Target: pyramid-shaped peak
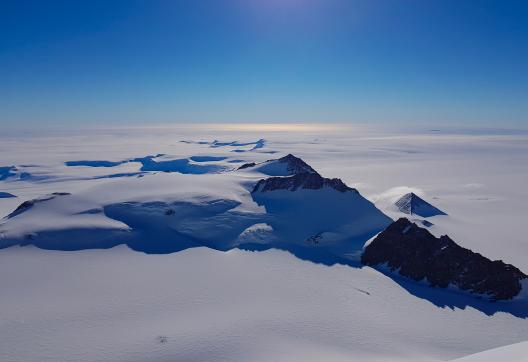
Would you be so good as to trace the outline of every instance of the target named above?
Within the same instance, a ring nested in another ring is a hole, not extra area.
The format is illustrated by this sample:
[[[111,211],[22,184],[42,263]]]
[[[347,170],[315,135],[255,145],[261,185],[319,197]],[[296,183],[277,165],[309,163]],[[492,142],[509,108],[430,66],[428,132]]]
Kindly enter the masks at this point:
[[[305,162],[301,159],[299,158],[290,153],[285,156],[282,157],[278,160],[286,162],[285,161],[289,162],[292,161],[294,162],[299,161]]]
[[[314,169],[301,159],[291,154],[285,156],[277,159],[271,159],[264,162],[258,163],[253,162],[244,164],[238,168],[239,170],[248,169],[255,171],[260,172],[269,176],[290,176],[304,173],[315,174],[319,174]]]
[[[293,175],[303,173],[312,173],[317,174],[317,172],[303,160],[291,154],[290,154],[278,159],[279,162],[288,164],[287,165],[288,174]],[[269,161],[273,163],[273,160]]]
[[[406,214],[413,215],[417,215],[423,217],[429,217],[439,215],[447,215],[447,214],[424,200],[413,192],[403,195],[401,198],[397,200],[395,204],[400,211]]]

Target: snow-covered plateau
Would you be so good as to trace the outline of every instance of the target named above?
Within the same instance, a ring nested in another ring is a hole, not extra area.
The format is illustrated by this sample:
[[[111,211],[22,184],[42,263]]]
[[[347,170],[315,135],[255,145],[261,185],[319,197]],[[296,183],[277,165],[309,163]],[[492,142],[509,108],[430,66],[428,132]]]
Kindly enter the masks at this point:
[[[451,285],[447,288],[431,287],[427,280],[413,281],[382,265],[375,267],[361,265],[362,250],[395,220],[405,217],[436,236],[447,235],[459,245],[492,260],[501,260],[528,274],[528,242],[524,223],[528,212],[528,132],[497,130],[398,130],[380,127],[314,125],[285,128],[227,125],[180,126],[167,127],[5,132],[0,135],[0,317],[0,361],[447,361],[528,360],[528,279],[522,280],[522,289],[513,299],[492,301]]]

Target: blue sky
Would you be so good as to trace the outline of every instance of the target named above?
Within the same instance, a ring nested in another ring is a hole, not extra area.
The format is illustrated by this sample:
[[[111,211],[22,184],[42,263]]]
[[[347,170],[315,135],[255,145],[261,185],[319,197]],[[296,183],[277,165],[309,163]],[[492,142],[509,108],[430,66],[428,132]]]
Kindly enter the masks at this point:
[[[278,0],[98,1],[49,1],[0,0],[0,125],[103,124],[148,124],[184,122],[305,122],[414,123],[435,126],[446,124],[525,127],[528,121],[528,1],[446,0]]]

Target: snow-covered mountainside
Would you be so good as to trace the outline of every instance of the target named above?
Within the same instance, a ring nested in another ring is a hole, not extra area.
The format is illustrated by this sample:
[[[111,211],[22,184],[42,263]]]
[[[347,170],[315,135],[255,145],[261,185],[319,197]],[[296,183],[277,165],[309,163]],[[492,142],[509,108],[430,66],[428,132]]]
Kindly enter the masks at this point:
[[[102,186],[84,193],[57,192],[23,202],[0,223],[0,247],[31,244],[45,249],[72,250],[113,247],[123,243],[135,250],[151,253],[167,253],[203,246],[225,251],[234,248],[257,250],[275,248],[287,250],[300,258],[331,265],[335,263],[358,265],[359,259],[365,264],[373,266],[387,264],[393,270],[398,269],[400,274],[418,281],[426,278],[432,286],[446,287],[452,284],[463,290],[497,299],[511,299],[521,291],[520,279],[527,277],[513,266],[491,261],[460,247],[447,237],[438,238],[404,218],[390,225],[392,221],[355,189],[349,187],[339,179],[329,179],[322,176],[301,159],[290,154],[281,158],[264,162],[264,167],[244,167],[232,172],[218,173],[219,165],[207,177],[188,175],[188,167],[171,174],[146,174]],[[436,209],[411,193],[403,197],[399,206],[411,212]],[[285,176],[274,176],[254,181],[264,171],[280,169],[285,172]],[[114,167],[118,164],[85,161],[74,164],[92,167]],[[149,162],[175,164],[181,161],[154,161],[151,156],[140,159],[144,169]],[[364,243],[383,230],[365,250],[361,257]],[[178,191],[164,187],[168,183],[178,185]],[[221,159],[193,157],[199,162]],[[115,187],[125,187],[128,192],[116,192]]]
[[[220,250],[227,250],[235,247],[252,248],[281,248],[310,259],[317,259],[331,264],[337,262],[356,262],[364,242],[388,226],[391,220],[355,190],[345,185],[340,179],[325,179],[299,158],[289,155],[277,160],[264,162],[267,170],[278,165],[294,176],[272,177],[256,181],[263,176],[259,167],[249,174],[245,171],[220,173],[214,172],[207,175],[193,176],[182,170],[176,173],[143,174],[139,177],[131,177],[79,193],[54,193],[26,201],[0,222],[0,247],[31,244],[45,249],[74,250],[93,248],[107,248],[122,244],[126,244],[136,250],[152,253],[174,252],[192,247],[205,246]],[[267,234],[256,245],[248,235],[256,232]],[[101,163],[85,163],[99,168]],[[123,187],[126,191],[118,192]],[[317,242],[312,241],[317,235]]]
[[[439,215],[447,215],[445,213],[424,200],[415,194],[411,192],[411,193],[406,194],[396,201],[395,206],[402,212],[406,214],[413,215],[417,215],[423,217],[429,217]]]
[[[13,133],[0,131],[0,191],[17,197],[0,198],[0,269],[1,277],[0,361],[199,361],[446,361],[477,353],[472,360],[499,352],[504,360],[523,352],[512,344],[526,341],[528,334],[528,282],[520,279],[521,290],[513,299],[492,301],[472,295],[450,283],[447,288],[431,288],[428,283],[404,276],[383,265],[364,266],[359,261],[365,245],[374,246],[377,235],[395,220],[405,216],[433,235],[410,251],[407,243],[393,243],[386,249],[391,257],[404,255],[409,263],[418,252],[433,266],[448,249],[454,254],[443,263],[456,270],[460,249],[447,243],[434,247],[444,234],[468,252],[472,279],[463,281],[488,287],[501,273],[483,279],[490,261],[475,258],[475,253],[516,266],[522,272],[528,271],[524,224],[528,209],[528,168],[528,133],[469,130],[429,131],[312,126],[291,131],[243,130],[209,125],[202,127],[118,129]],[[411,192],[450,215],[421,216],[401,213],[394,202]],[[452,270],[438,267],[431,276],[443,279]]]

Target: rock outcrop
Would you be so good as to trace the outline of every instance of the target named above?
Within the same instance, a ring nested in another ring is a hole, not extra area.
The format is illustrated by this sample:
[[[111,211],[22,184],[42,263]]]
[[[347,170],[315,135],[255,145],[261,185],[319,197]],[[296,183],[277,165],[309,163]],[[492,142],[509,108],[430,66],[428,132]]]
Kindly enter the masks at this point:
[[[376,267],[386,266],[392,271],[416,281],[424,280],[434,287],[446,288],[450,286],[454,286],[464,291],[487,297],[492,300],[508,300],[518,295],[522,288],[521,281],[528,276],[512,265],[500,261],[493,261],[479,254],[458,245],[446,235],[437,238],[427,230],[416,225],[405,218],[401,218],[392,224],[375,238],[364,250],[361,260],[363,264]]]
[[[251,163],[246,163],[238,167],[237,170],[240,170],[253,167],[257,165],[256,164],[255,162],[249,162]]]
[[[307,173],[318,174],[314,169],[301,159],[292,155],[293,154],[289,154],[277,160],[280,164],[281,163],[287,164],[286,165],[288,172],[293,175]]]
[[[317,172],[310,166],[301,159],[290,154],[278,159],[273,159],[260,163],[256,163],[252,162],[241,165],[237,170],[250,169],[272,176],[288,176],[305,173],[312,173],[316,174]]]
[[[322,177],[319,173],[301,159],[290,154],[277,160],[270,160],[263,163],[264,167],[269,168],[273,165],[286,165],[286,175],[275,176],[260,180],[253,189],[251,193],[260,192],[265,192],[279,190],[295,191],[301,189],[317,190],[326,187],[331,188],[340,192],[345,192],[352,191],[357,193],[357,190],[349,187],[342,181],[336,178],[331,179]],[[251,164],[244,164],[239,169],[249,168],[254,166]]]
[[[252,193],[259,192],[265,192],[279,190],[295,191],[299,189],[305,189],[316,190],[328,187],[344,193],[350,191],[357,192],[357,190],[349,187],[339,179],[335,178],[333,179],[325,178],[317,173],[300,173],[292,176],[280,177],[272,177],[260,180],[255,186]]]
[[[25,212],[33,207],[35,204],[53,199],[58,196],[65,196],[70,195],[70,193],[64,192],[55,192],[39,198],[38,198],[26,201],[25,201],[18,206],[15,210],[6,216],[6,220],[14,217]]]

